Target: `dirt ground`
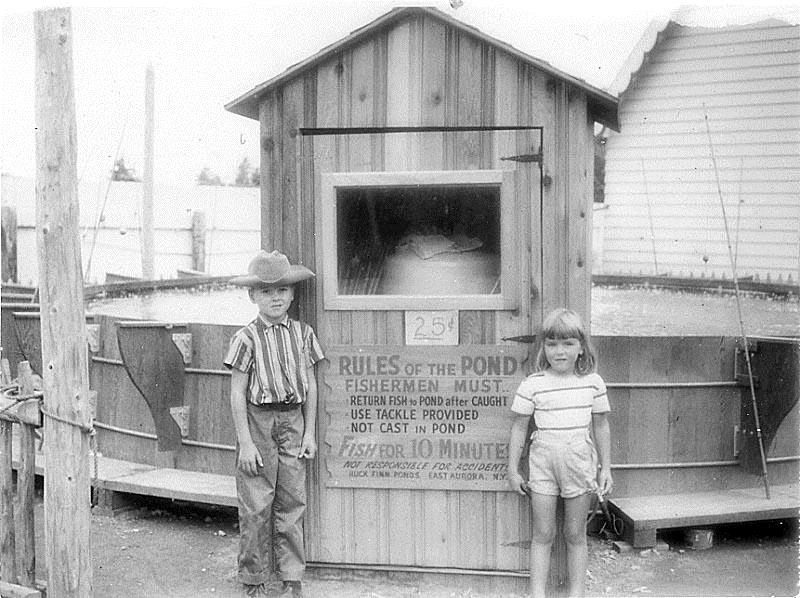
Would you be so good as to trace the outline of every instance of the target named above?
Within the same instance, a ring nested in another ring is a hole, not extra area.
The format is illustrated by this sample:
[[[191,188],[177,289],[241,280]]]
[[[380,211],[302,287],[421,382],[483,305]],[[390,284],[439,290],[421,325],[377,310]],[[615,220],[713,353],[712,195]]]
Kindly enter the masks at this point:
[[[191,505],[140,500],[132,510],[113,516],[94,513],[92,519],[93,585],[95,598],[231,598],[243,595],[234,578],[238,535],[235,509],[206,509]],[[589,534],[590,557],[587,596],[796,596],[798,592],[798,533],[796,520],[721,526],[714,528],[714,547],[705,551],[686,550],[680,530],[664,537],[672,549],[667,551],[639,550],[619,554],[609,542]],[[413,574],[390,575],[382,573],[343,574],[329,570],[322,572],[310,569],[305,580],[305,595],[309,598],[406,598],[420,596],[435,598],[510,598],[513,594],[492,588],[491,582],[468,577],[457,584],[444,585]],[[41,502],[37,508],[37,578],[45,579],[43,547],[43,508]]]

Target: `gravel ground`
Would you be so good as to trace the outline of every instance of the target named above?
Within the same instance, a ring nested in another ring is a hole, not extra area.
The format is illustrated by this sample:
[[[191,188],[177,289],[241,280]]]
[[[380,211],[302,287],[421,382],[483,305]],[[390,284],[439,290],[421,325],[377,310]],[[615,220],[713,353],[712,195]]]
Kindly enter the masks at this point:
[[[205,509],[192,505],[140,499],[135,509],[115,516],[92,514],[93,581],[95,598],[232,598],[244,595],[234,578],[238,536],[235,510],[229,508]],[[664,536],[672,550],[634,550],[619,554],[610,542],[590,533],[587,596],[643,597],[662,596],[797,596],[798,592],[798,536],[796,520],[715,526],[714,546],[706,551],[687,550],[680,533]],[[413,574],[351,573],[310,569],[304,582],[306,598],[456,598],[510,598],[523,595],[512,593],[490,579],[470,577],[446,584]],[[37,578],[45,579],[43,547],[43,510],[41,501],[37,507]]]

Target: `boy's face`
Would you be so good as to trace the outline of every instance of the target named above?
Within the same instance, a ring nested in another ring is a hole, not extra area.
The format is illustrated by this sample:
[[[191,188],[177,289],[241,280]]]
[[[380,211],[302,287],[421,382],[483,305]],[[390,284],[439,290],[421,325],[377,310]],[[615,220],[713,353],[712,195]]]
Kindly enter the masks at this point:
[[[251,301],[258,306],[260,314],[272,323],[276,323],[282,320],[286,314],[294,298],[294,287],[291,285],[283,286],[269,286],[250,289],[249,294]]]

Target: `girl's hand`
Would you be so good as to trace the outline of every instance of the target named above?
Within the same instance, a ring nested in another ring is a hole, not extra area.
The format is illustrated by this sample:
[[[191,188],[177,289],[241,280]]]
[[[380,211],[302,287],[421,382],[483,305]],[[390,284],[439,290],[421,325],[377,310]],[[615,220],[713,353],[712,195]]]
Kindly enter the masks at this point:
[[[316,456],[317,446],[314,437],[310,435],[304,435],[302,441],[299,453],[297,457],[301,459],[305,458],[308,459],[312,459]]]
[[[610,469],[601,467],[597,477],[598,487],[598,493],[604,496],[608,494],[612,491],[613,487],[613,481]]]
[[[246,474],[252,476],[258,475],[258,467],[263,467],[263,462],[262,457],[259,452],[254,443],[248,442],[240,445],[238,460],[237,464],[240,470]]]
[[[510,486],[512,490],[523,496],[527,495],[526,488],[527,490],[527,482],[518,472],[514,471],[508,474],[508,481]]]

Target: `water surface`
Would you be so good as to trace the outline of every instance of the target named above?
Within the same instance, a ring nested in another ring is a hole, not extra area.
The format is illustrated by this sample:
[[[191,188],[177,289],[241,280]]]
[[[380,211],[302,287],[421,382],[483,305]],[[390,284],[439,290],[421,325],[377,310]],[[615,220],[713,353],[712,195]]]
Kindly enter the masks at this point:
[[[721,335],[740,336],[740,329],[736,298],[732,293],[712,292],[687,292],[662,289],[593,287],[592,292],[592,333],[596,335],[647,336]],[[256,316],[256,310],[245,289],[224,287],[174,290],[120,298],[96,300],[88,303],[87,308],[92,313],[114,315],[148,320],[243,325]],[[778,298],[752,293],[742,293],[740,300],[745,331],[748,336],[800,336],[800,301],[797,297]]]

